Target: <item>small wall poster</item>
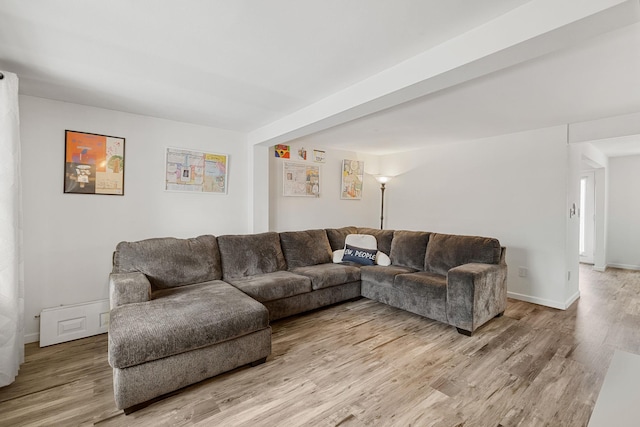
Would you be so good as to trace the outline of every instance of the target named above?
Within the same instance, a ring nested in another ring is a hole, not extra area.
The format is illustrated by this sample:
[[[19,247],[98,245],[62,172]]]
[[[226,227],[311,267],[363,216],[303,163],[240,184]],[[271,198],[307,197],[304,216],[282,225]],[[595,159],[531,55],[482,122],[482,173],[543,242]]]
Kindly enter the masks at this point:
[[[274,147],[275,149],[275,157],[277,158],[290,159],[290,145],[279,144]]]
[[[360,200],[362,197],[364,170],[364,161],[350,160],[344,159],[342,167],[342,178],[341,199],[354,200]]]
[[[321,163],[325,163],[326,155],[325,151],[319,150],[313,150],[313,158],[314,162]]]

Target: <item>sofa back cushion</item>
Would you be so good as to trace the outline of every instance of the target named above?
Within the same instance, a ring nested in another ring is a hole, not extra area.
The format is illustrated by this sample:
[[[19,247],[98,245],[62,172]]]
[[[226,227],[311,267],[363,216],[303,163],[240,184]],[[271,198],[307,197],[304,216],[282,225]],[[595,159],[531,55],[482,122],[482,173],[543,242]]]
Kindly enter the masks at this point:
[[[498,239],[475,236],[465,236],[431,233],[427,247],[425,261],[425,269],[431,272],[445,275],[452,268],[469,263],[477,263],[498,264],[500,261],[501,247]]]
[[[332,262],[332,250],[325,230],[314,230],[287,232],[280,232],[280,240],[286,261],[289,269]]]
[[[122,273],[141,272],[148,278],[153,290],[163,289],[214,280],[221,279],[222,274],[219,250],[215,236],[209,235],[205,235],[194,238],[185,239],[169,238],[155,238],[134,242],[120,242],[117,246],[113,256],[113,273]]]
[[[336,229],[325,229],[332,251],[343,249],[345,245],[345,240],[347,235],[357,233],[357,228],[353,226]]]
[[[363,234],[367,234],[372,235],[376,238],[378,245],[378,250],[388,255],[389,255],[391,251],[391,247],[394,231],[392,230],[382,230],[370,228],[358,228],[356,233]]]
[[[218,243],[222,264],[222,275],[224,279],[230,279],[269,273],[286,270],[286,265],[280,244],[280,240],[277,232],[268,232],[267,233],[240,235],[226,235],[218,237]]]
[[[426,232],[410,231],[394,231],[392,243],[391,244],[390,257],[392,265],[397,265],[409,267],[419,270],[424,270],[425,266],[425,256],[430,233]]]

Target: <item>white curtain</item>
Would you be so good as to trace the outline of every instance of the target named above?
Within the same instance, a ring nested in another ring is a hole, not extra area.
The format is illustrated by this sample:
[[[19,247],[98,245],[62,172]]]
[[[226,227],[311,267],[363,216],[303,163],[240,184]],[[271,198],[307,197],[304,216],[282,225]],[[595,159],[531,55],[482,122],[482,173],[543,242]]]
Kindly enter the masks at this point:
[[[24,359],[24,291],[22,245],[22,206],[20,171],[20,151],[18,89],[18,77],[12,73],[0,71],[3,77],[0,81],[0,388],[13,382]]]

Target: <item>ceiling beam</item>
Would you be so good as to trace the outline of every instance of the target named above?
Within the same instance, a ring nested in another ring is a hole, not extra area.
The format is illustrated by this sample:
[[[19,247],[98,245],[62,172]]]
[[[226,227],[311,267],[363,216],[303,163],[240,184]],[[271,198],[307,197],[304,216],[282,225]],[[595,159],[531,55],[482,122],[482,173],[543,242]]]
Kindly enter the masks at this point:
[[[289,141],[321,131],[401,104],[523,62],[570,46],[603,33],[640,21],[640,0],[533,0],[532,1],[474,29],[319,101],[249,133],[248,140],[250,145],[272,145]]]

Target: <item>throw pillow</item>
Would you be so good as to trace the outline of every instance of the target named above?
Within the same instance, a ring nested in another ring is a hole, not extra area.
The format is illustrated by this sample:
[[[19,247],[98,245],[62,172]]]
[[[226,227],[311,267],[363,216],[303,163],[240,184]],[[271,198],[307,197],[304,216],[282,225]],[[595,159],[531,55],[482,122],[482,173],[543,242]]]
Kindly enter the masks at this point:
[[[384,253],[380,251],[378,251],[376,257],[376,264],[383,266],[387,266],[391,265],[391,261],[389,256]]]
[[[344,253],[342,261],[349,261],[364,265],[375,265],[376,255],[378,251],[374,249],[366,249],[353,246],[349,245],[345,245]]]
[[[341,249],[333,251],[333,263],[341,263],[344,253],[344,249]]]

